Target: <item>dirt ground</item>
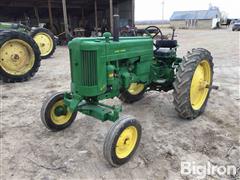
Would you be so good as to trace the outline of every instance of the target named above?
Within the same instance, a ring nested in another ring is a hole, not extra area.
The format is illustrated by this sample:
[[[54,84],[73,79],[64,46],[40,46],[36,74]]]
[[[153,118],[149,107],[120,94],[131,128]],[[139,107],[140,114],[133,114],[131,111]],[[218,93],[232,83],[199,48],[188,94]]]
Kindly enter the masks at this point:
[[[214,58],[214,84],[220,87],[218,91],[212,91],[205,113],[200,117],[192,121],[181,120],[174,109],[172,102],[172,91],[166,93],[148,92],[142,100],[131,105],[123,104],[123,114],[133,115],[140,121],[143,128],[142,138],[135,157],[128,163],[118,168],[113,168],[105,161],[102,150],[105,136],[112,123],[108,122],[102,123],[93,118],[78,114],[76,121],[70,127],[63,131],[55,133],[51,132],[45,128],[40,119],[40,110],[43,102],[46,97],[57,91],[68,91],[70,86],[69,60],[67,47],[58,47],[53,57],[42,62],[39,72],[30,81],[22,83],[6,84],[1,83],[1,132],[0,136],[1,144],[1,179],[40,179],[44,180],[61,179],[155,179],[163,180],[198,179],[195,175],[185,176],[180,174],[181,162],[188,161],[203,165],[209,162],[213,165],[218,166],[235,165],[238,169],[236,176],[225,176],[209,175],[206,179],[239,179],[240,160],[239,141],[240,134],[239,117],[239,64],[240,57],[239,50],[239,33],[225,29],[223,30],[177,30],[177,37],[179,44],[178,55],[182,56],[192,48],[203,47],[211,51]],[[106,100],[105,102],[111,104],[122,104],[116,97],[114,100]]]

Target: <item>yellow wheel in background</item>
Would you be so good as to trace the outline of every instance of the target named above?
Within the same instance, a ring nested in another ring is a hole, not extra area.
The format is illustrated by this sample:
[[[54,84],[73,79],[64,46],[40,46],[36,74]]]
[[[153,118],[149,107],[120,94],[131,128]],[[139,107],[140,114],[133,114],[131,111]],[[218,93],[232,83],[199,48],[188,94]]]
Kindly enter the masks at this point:
[[[198,65],[194,73],[191,84],[190,95],[190,99],[192,106],[194,110],[198,110],[201,108],[205,101],[207,97],[209,89],[208,87],[210,86],[211,80],[211,70],[209,62],[206,60],[202,60]]]
[[[201,48],[193,49],[191,53],[190,51],[187,56],[182,60],[181,64],[178,69],[176,74],[176,78],[173,84],[174,90],[173,95],[175,108],[178,112],[179,116],[185,119],[193,119],[199,116],[205,110],[211,89],[213,76],[213,65],[211,53],[205,49]]]
[[[138,121],[134,118],[129,116],[126,116],[116,121],[110,129],[105,139],[104,144],[104,149],[103,147],[104,155],[105,159],[113,166],[119,166],[129,161],[134,154],[139,144],[141,137],[141,126]]]
[[[28,35],[24,33],[15,31],[1,31],[0,34],[0,73],[1,79],[5,82],[20,82],[25,81],[33,77],[38,70],[40,66],[40,61],[41,61],[39,48],[38,47],[34,40]]]
[[[128,92],[132,95],[137,95],[141,93],[144,89],[145,88],[144,84],[136,83],[131,83],[128,89]]]
[[[54,94],[43,103],[41,111],[41,119],[44,125],[49,129],[53,131],[59,131],[64,129],[70,126],[75,119],[77,114],[77,112],[71,112],[68,108],[64,103],[64,94],[62,93],[57,93],[55,94]]]
[[[41,54],[41,58],[44,59],[48,58],[49,57],[55,52],[56,46],[56,42],[55,42],[53,33],[49,30],[45,28],[35,28],[34,30],[33,28],[30,34],[33,39],[34,39],[38,46],[40,50]]]
[[[53,41],[51,37],[47,33],[41,32],[39,33],[38,33],[33,37],[36,43],[37,43],[41,53],[41,56],[45,56],[49,54],[52,51],[53,47]]]
[[[22,40],[18,39],[12,39],[8,41],[7,41],[1,46],[0,53],[1,60],[0,63],[3,70],[8,73],[12,75],[23,75],[29,71],[33,67],[35,59],[34,52],[31,46],[26,42]]]
[[[120,99],[121,100],[126,103],[132,103],[137,101],[143,98],[143,96],[145,92],[145,84],[141,83],[131,83],[128,89],[123,90],[121,93],[119,97]]]

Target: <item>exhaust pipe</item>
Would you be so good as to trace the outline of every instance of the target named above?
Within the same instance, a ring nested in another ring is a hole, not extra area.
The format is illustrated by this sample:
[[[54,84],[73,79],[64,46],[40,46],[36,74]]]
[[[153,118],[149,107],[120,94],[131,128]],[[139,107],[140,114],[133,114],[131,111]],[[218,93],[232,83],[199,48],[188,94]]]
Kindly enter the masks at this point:
[[[113,15],[113,41],[119,41],[119,30],[120,28],[119,25],[120,27],[119,22],[119,18],[120,20],[119,15]]]

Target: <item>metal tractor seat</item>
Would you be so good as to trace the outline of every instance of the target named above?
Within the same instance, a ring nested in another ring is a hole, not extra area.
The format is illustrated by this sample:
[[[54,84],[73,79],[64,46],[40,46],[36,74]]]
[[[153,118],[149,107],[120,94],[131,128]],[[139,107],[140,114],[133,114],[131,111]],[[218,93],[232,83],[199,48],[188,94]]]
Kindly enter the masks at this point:
[[[177,46],[177,40],[156,40],[156,41],[155,45],[157,49],[162,48],[176,48]]]
[[[173,50],[174,51],[176,50],[172,49],[177,47],[177,40],[156,40],[156,41],[155,45],[156,49],[154,52],[154,55],[157,57],[170,56]]]

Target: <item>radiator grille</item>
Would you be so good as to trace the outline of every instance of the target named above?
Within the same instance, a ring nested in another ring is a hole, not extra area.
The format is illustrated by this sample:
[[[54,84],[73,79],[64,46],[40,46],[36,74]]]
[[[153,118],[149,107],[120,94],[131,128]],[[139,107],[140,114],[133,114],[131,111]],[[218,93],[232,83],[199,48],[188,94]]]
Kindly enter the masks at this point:
[[[80,84],[83,86],[93,86],[97,85],[97,55],[96,51],[81,51],[80,71],[81,76],[80,80]]]

